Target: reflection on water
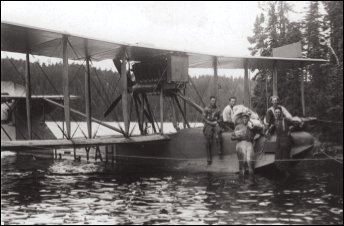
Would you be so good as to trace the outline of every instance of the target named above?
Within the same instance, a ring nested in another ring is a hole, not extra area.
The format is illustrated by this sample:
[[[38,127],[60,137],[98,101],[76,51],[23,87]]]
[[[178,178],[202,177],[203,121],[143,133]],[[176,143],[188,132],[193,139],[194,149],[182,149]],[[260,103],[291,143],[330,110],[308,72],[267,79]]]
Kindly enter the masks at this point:
[[[237,174],[209,173],[192,173],[133,168],[112,171],[105,167],[103,163],[92,163],[54,162],[50,160],[35,160],[29,156],[19,159],[14,155],[2,155],[1,175],[2,179],[1,222],[13,224],[215,224],[343,224],[343,165],[330,161],[313,161],[303,162],[293,170],[291,178],[286,181],[280,180],[278,175],[274,177],[260,173],[256,184],[244,184],[239,182]],[[74,174],[68,172],[80,172]]]

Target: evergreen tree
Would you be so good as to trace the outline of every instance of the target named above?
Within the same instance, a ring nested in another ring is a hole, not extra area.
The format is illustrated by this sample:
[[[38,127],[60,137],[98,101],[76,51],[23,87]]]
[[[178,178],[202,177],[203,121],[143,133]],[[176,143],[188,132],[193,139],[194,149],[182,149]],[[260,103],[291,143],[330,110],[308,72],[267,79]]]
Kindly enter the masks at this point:
[[[288,3],[279,1],[270,1],[268,2],[259,3],[260,8],[267,13],[267,21],[264,25],[264,20],[259,20],[257,16],[254,26],[254,35],[248,38],[249,43],[256,46],[248,48],[250,49],[252,56],[259,52],[261,56],[272,56],[272,49],[299,41],[302,39],[301,25],[298,23],[290,23],[287,17],[288,13],[293,10]],[[301,106],[300,93],[300,70],[296,69],[292,70],[279,69],[277,74],[278,76],[278,94],[281,100],[281,104],[288,108],[291,113],[295,115],[301,115],[301,110],[299,106]],[[269,70],[259,70],[253,79],[257,82],[254,92],[254,98],[252,98],[253,107],[262,117],[265,116],[266,110],[268,108],[266,100],[272,95],[272,72]],[[260,18],[264,18],[264,14],[261,14]]]

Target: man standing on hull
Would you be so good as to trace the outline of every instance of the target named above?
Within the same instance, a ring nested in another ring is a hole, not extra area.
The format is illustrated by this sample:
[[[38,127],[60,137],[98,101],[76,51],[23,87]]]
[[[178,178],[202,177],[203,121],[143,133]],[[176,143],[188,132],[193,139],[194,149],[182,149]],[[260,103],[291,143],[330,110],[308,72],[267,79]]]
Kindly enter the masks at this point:
[[[266,134],[268,136],[274,131],[276,131],[277,138],[275,143],[277,144],[275,154],[275,164],[277,168],[285,173],[286,177],[288,177],[290,173],[290,161],[288,161],[291,157],[292,142],[291,133],[294,128],[300,125],[300,122],[293,122],[290,118],[282,117],[282,108],[278,106],[275,109],[275,113],[276,117],[273,123],[267,131]]]
[[[213,136],[215,135],[216,141],[218,145],[219,143],[219,149],[218,154],[222,156],[222,144],[221,133],[221,129],[218,122],[220,119],[220,112],[217,108],[216,104],[217,98],[211,95],[210,99],[210,103],[208,107],[204,108],[202,115],[202,119],[204,124],[203,132],[206,138],[207,142],[206,141],[207,160],[209,164],[212,162],[211,148]]]
[[[238,124],[235,128],[234,132],[232,134],[231,139],[233,140],[237,140],[238,142],[236,145],[236,149],[237,155],[239,162],[239,170],[240,176],[244,178],[245,170],[245,164],[247,164],[249,169],[249,173],[252,180],[254,181],[254,167],[255,163],[254,158],[254,152],[253,143],[254,135],[252,131],[249,127],[248,124],[249,118],[250,116],[246,113],[245,113],[241,115],[242,123]]]
[[[234,130],[235,126],[234,121],[234,107],[236,104],[236,97],[230,97],[229,100],[229,105],[227,105],[223,111],[223,119],[225,127],[230,128],[232,130]]]

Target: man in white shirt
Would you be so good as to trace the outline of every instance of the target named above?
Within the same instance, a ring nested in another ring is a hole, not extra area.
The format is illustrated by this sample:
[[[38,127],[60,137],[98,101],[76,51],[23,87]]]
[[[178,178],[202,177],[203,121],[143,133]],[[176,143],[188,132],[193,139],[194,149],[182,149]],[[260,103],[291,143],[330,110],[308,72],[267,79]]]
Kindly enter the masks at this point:
[[[290,119],[292,118],[292,116],[285,107],[284,107],[280,105],[279,106],[280,100],[278,96],[273,96],[269,98],[272,105],[267,111],[266,116],[264,120],[264,122],[267,126],[268,128],[272,125],[274,124],[276,116],[275,113],[275,109],[278,107],[282,108],[281,109],[282,118],[283,117]]]
[[[231,128],[229,129],[234,130],[235,126],[234,121],[234,107],[236,104],[236,96],[235,98],[234,96],[229,98],[229,105],[225,107],[225,109],[223,111],[223,121],[226,127]]]

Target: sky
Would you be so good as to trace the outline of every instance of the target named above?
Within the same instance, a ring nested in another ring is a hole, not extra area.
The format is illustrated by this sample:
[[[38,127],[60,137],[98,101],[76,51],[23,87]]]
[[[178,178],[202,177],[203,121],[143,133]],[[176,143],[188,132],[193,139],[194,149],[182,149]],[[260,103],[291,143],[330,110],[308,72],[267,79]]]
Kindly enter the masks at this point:
[[[136,43],[151,44],[157,47],[176,49],[220,55],[249,55],[247,37],[253,35],[253,26],[256,16],[262,12],[258,7],[258,2],[253,1],[247,2],[242,1],[238,2],[7,2],[1,1],[1,20],[54,30],[65,31],[72,34],[100,39],[130,43]],[[293,21],[302,19],[304,8],[307,4],[306,2],[292,2],[296,13],[292,13],[288,16]],[[243,76],[243,70],[220,70],[219,75]],[[212,69],[190,69],[190,75],[213,74]],[[104,62],[103,67],[110,67],[111,63]],[[7,56],[2,52],[1,57]],[[12,55],[5,53],[9,56],[18,56]]]

